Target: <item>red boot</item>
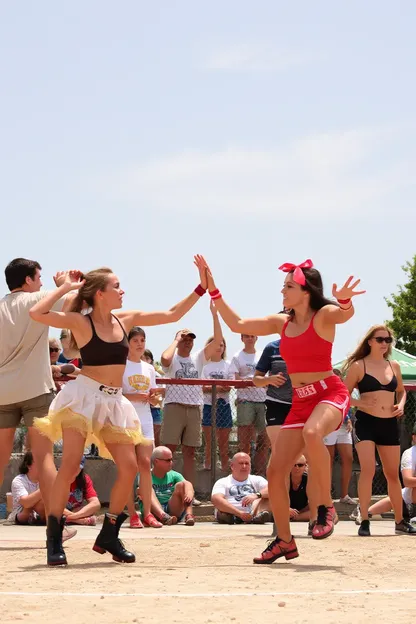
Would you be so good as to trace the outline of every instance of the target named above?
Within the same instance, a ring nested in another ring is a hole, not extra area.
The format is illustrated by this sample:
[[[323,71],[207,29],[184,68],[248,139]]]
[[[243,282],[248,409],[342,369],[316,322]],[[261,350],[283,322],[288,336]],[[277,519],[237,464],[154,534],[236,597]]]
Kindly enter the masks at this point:
[[[262,552],[261,556],[253,559],[253,563],[258,564],[271,564],[279,558],[284,557],[287,561],[298,557],[299,555],[295,541],[293,537],[291,538],[290,542],[285,542],[278,537],[270,542],[266,549]]]

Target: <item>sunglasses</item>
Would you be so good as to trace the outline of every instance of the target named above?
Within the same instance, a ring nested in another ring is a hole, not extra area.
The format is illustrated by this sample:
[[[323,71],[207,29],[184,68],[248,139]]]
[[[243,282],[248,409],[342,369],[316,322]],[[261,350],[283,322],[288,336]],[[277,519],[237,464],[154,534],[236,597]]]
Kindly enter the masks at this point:
[[[169,462],[173,462],[173,458],[168,459],[158,458],[160,461]]]
[[[390,344],[393,342],[393,338],[389,336],[390,337],[375,337],[374,339],[377,343],[382,344],[384,341],[386,344]]]
[[[307,464],[303,463],[296,463],[294,466],[298,468],[304,467]]]
[[[60,349],[58,348],[51,348],[49,349],[50,353],[56,353],[60,352]]]

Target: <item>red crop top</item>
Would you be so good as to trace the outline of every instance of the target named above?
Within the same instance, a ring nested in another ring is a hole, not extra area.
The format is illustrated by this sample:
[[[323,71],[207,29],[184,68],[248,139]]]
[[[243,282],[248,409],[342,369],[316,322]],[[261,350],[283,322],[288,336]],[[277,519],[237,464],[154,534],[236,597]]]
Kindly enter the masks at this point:
[[[312,318],[308,327],[303,333],[295,337],[288,337],[285,333],[289,320],[284,324],[281,336],[280,349],[280,353],[286,364],[287,368],[289,374],[302,373],[322,372],[332,370],[332,363],[331,359],[332,351],[332,343],[320,337],[316,332],[313,325],[315,314]]]

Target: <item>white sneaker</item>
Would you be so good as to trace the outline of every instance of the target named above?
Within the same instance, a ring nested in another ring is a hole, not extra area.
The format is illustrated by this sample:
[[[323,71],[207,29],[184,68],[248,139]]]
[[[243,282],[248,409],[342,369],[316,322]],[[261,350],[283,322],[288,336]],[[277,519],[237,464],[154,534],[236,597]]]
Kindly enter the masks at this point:
[[[72,538],[77,534],[77,530],[71,527],[71,528],[65,526],[63,530],[62,538],[62,542],[64,542]]]
[[[361,525],[362,518],[361,517],[360,507],[358,504],[356,508],[350,515],[350,519],[356,521],[354,522],[358,525]]]
[[[347,496],[340,498],[340,501],[338,502],[354,506],[356,505],[356,503],[349,495],[345,495]]]

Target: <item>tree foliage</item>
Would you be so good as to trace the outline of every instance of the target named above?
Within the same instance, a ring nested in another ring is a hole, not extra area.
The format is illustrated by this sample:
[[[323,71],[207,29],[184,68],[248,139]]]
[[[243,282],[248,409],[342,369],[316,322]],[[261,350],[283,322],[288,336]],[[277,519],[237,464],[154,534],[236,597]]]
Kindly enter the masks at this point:
[[[387,321],[387,325],[392,329],[396,336],[397,340],[397,348],[405,351],[412,355],[416,355],[416,254],[410,263],[409,261],[402,267],[406,275],[407,281],[403,286],[399,286],[398,293],[390,295],[390,298],[386,298],[387,303],[392,312],[392,320]]]

